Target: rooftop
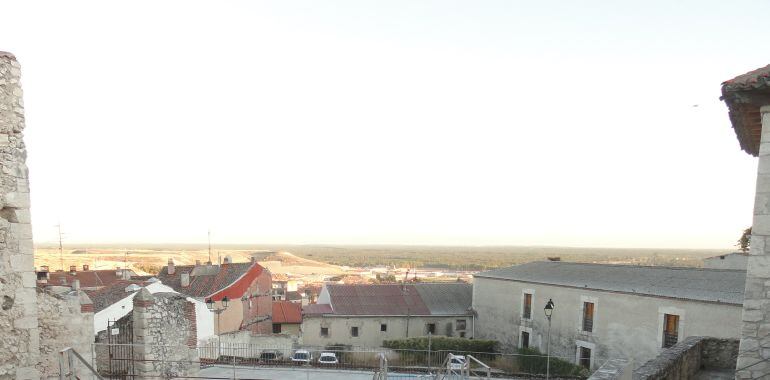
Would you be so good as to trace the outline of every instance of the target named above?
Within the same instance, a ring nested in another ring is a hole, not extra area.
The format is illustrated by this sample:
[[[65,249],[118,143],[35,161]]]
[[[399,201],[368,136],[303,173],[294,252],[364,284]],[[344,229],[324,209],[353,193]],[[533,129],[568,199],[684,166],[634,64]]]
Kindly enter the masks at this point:
[[[228,263],[220,265],[189,265],[185,266],[177,265],[176,264],[174,274],[168,274],[168,267],[164,266],[156,277],[166,285],[178,292],[193,297],[208,297],[229,287],[242,277],[247,274],[252,267],[254,267],[253,273],[256,277],[265,269],[255,262],[253,263]],[[190,281],[189,286],[183,287],[181,283],[181,275],[184,273],[190,273]]]
[[[109,285],[95,290],[84,290],[92,300],[95,313],[103,310],[120,300],[132,295],[135,291],[126,291],[127,287],[133,284],[143,287],[149,284],[145,281],[135,280],[119,280]]]
[[[759,146],[761,131],[761,125],[760,106],[770,103],[770,65],[769,65],[738,76],[722,83],[722,98],[728,106],[730,120],[742,149],[748,153],[757,156],[759,152]]]
[[[355,285],[328,284],[325,289],[329,294],[331,314],[318,307],[304,309],[305,314],[368,315],[465,315],[470,313],[472,294],[472,285],[464,283],[418,283],[416,284],[381,284]]]
[[[117,270],[88,270],[84,271],[78,271],[74,272],[66,271],[49,272],[48,284],[53,285],[62,285],[62,279],[65,279],[67,285],[71,285],[75,279],[79,280],[81,288],[96,288],[110,285],[118,281],[123,281],[120,274],[117,273]],[[129,270],[132,277],[135,273]]]
[[[272,308],[272,323],[291,323],[298,324],[302,322],[302,310],[301,304],[287,301],[273,301]]]
[[[477,273],[474,277],[497,279],[607,291],[679,299],[742,305],[746,279],[746,270],[738,270],[618,265],[560,262],[535,262]]]

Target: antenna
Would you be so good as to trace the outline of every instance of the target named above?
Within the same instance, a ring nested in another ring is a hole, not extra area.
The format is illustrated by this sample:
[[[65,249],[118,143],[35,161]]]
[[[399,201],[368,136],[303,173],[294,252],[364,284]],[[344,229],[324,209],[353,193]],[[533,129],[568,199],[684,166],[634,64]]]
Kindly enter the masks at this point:
[[[58,228],[59,244],[60,262],[61,270],[64,271],[63,249],[62,238],[61,223],[60,225],[60,223],[55,226]]]
[[[208,260],[210,264],[211,262],[211,236],[210,227],[208,230]]]

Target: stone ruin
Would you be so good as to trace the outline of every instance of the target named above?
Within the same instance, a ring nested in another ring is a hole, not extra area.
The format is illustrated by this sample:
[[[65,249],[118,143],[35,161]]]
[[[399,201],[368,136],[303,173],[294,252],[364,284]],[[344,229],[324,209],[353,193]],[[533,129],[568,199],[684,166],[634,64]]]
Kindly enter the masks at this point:
[[[45,291],[37,290],[30,212],[28,170],[25,163],[27,155],[23,139],[23,131],[25,127],[24,107],[20,82],[20,65],[12,54],[0,51],[0,380],[20,380],[58,377],[58,356],[61,349],[71,346],[78,350],[90,349],[90,344],[93,340],[93,304],[81,290],[65,287],[53,287]]]

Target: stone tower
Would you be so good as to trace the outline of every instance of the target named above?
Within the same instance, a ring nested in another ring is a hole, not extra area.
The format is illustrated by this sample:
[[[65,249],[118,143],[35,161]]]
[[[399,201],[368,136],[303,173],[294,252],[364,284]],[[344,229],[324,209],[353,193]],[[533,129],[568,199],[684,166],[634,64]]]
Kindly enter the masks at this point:
[[[13,379],[39,379],[40,375],[36,366],[40,360],[38,316],[36,289],[36,276],[34,270],[32,236],[29,209],[29,186],[27,177],[28,171],[25,164],[26,152],[22,134],[25,124],[20,76],[20,65],[12,54],[0,51],[0,380]]]

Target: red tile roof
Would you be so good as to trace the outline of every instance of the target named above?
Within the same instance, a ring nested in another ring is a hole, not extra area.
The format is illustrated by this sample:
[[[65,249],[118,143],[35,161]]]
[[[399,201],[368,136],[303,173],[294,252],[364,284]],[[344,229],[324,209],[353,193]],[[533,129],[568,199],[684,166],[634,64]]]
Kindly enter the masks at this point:
[[[386,284],[388,285],[327,285],[335,314],[350,315],[430,315],[430,311],[412,285]]]
[[[319,304],[312,308],[307,308],[303,310],[306,315],[315,314],[390,316],[399,315],[427,316],[432,315],[464,315],[469,314],[472,301],[472,285],[464,283],[421,283],[417,284],[387,284],[351,285],[327,284],[325,289],[329,292],[330,305]],[[326,306],[326,311],[321,307]]]
[[[331,306],[327,304],[310,304],[302,307],[302,311],[303,315],[314,315],[329,314],[333,313]]]
[[[285,301],[273,301],[272,308],[272,323],[291,323],[295,324],[302,323],[302,309],[301,304]]]
[[[226,295],[229,299],[240,298],[246,291],[248,287],[257,277],[263,273],[264,268],[256,263],[230,263],[219,266],[215,265],[190,266],[175,266],[175,271],[173,275],[168,274],[168,267],[164,266],[156,277],[161,280],[163,284],[168,286],[180,293],[193,297],[210,297],[217,301],[221,300]],[[181,273],[190,273],[190,284],[186,287],[181,287]]]
[[[751,155],[758,156],[762,129],[760,111],[760,106],[770,104],[770,65],[768,65],[726,81],[722,83],[722,98],[728,106],[730,120],[742,149]]]
[[[738,76],[722,83],[724,90],[728,91],[749,90],[762,87],[770,87],[770,65],[766,66]]]
[[[53,285],[62,285],[62,279],[65,279],[67,285],[71,286],[73,281],[76,279],[80,281],[80,286],[83,288],[93,288],[110,285],[118,281],[123,280],[116,274],[116,270],[90,270],[88,271],[77,271],[73,276],[69,271],[63,272],[50,272],[49,275],[48,284]]]
[[[134,284],[143,287],[150,284],[148,282],[139,280],[119,280],[109,285],[95,290],[84,290],[92,301],[94,308],[94,312],[102,311],[111,305],[129,296],[135,292],[133,291],[127,292],[126,288],[130,285]]]

